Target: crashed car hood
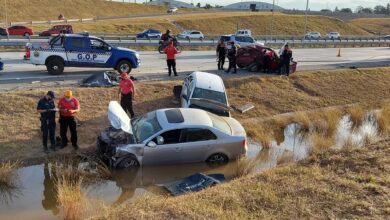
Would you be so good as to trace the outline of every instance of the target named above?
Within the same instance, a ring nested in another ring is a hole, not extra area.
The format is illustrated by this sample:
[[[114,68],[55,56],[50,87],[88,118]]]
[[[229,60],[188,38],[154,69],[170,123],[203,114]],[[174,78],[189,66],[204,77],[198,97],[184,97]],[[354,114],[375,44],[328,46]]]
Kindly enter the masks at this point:
[[[131,123],[131,121],[130,119],[119,103],[116,101],[112,101],[109,103],[108,112],[108,118],[112,126],[117,129],[120,129],[127,133],[132,134],[133,134]]]
[[[203,107],[208,108],[219,110],[227,111],[227,112],[231,110],[232,109],[228,106],[222,103],[208,99],[196,98],[191,98],[190,101],[190,103],[195,105]]]

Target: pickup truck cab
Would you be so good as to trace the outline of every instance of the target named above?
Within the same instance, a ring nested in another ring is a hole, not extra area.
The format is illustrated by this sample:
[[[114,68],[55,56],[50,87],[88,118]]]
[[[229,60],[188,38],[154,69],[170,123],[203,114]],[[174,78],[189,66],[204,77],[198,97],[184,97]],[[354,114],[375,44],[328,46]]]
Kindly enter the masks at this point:
[[[26,53],[25,58],[30,60],[31,63],[35,65],[45,65],[49,73],[53,75],[58,75],[63,73],[65,67],[89,67],[112,68],[121,73],[125,72],[130,73],[133,68],[138,68],[140,64],[139,54],[135,51],[127,48],[113,47],[101,39],[96,37],[90,36],[87,34],[71,34],[59,35],[53,38],[47,43],[28,43],[26,46]]]

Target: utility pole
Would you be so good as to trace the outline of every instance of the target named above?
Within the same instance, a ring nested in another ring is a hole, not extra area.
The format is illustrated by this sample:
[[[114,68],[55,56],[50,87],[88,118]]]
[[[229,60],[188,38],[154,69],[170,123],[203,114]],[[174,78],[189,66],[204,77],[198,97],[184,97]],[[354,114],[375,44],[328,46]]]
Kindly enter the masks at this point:
[[[274,16],[275,4],[275,0],[273,0],[272,14],[271,23],[270,39],[272,42],[273,36],[273,30]]]
[[[307,31],[307,16],[308,10],[309,0],[307,0],[306,7],[305,15],[304,30],[303,40],[305,40],[305,36]]]

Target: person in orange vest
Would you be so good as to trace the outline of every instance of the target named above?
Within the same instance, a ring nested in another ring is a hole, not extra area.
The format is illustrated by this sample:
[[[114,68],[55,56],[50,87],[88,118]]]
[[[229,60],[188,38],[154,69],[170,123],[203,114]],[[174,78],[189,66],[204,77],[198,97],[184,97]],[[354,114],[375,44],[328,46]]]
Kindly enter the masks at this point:
[[[169,75],[167,76],[171,76],[172,71],[173,69],[174,76],[178,76],[176,69],[176,54],[178,54],[179,53],[177,49],[174,46],[173,41],[170,41],[168,45],[164,50],[164,52],[167,56],[167,61],[168,71]]]
[[[61,143],[61,148],[63,148],[67,146],[68,142],[67,134],[68,126],[71,134],[71,142],[74,149],[77,150],[79,147],[77,143],[77,124],[75,116],[80,110],[80,106],[79,102],[77,98],[73,97],[72,92],[71,90],[67,90],[66,92],[65,90],[64,96],[59,100],[58,105],[60,116],[59,122],[60,124],[60,133],[62,144]]]
[[[122,73],[121,76],[121,80],[119,86],[119,91],[120,103],[125,112],[129,112],[131,116],[131,118],[134,118],[133,103],[135,95],[135,87],[133,81],[132,81],[127,73]]]

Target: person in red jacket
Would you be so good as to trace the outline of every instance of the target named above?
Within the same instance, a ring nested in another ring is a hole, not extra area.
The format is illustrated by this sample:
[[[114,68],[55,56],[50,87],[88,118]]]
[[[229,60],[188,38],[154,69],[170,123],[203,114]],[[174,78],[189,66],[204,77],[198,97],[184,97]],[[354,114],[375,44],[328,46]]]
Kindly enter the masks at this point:
[[[75,150],[79,149],[77,142],[77,131],[76,129],[77,125],[75,116],[80,110],[80,106],[79,102],[76,98],[72,96],[72,91],[68,90],[64,92],[64,96],[59,100],[58,105],[60,116],[59,123],[60,121],[60,134],[62,143],[61,148],[62,148],[66,147],[68,143],[67,132],[68,126],[71,134],[71,142]]]
[[[175,76],[179,76],[177,75],[176,66],[176,54],[178,54],[178,50],[174,47],[173,41],[170,41],[168,45],[164,50],[164,52],[167,56],[167,63],[169,74],[170,77],[173,69],[173,71]]]
[[[134,118],[135,115],[133,109],[133,104],[135,93],[135,87],[133,82],[130,78],[127,73],[122,73],[121,76],[121,80],[119,86],[119,91],[120,103],[125,112],[129,112],[131,116],[131,118]]]

